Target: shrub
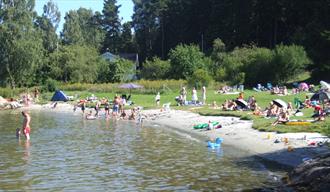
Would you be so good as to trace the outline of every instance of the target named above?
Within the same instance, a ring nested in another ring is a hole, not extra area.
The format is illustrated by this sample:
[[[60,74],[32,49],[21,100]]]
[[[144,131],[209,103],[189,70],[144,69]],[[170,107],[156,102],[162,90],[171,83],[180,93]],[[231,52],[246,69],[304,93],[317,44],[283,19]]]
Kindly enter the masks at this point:
[[[273,51],[274,56],[272,60],[272,68],[271,68],[274,73],[274,81],[280,83],[282,83],[294,77],[305,69],[307,65],[311,63],[311,61],[308,57],[307,54],[302,46],[293,45],[289,46],[281,45],[277,45]]]
[[[51,79],[47,79],[45,82],[45,84],[43,86],[42,90],[48,92],[46,91],[50,92],[53,92],[57,90],[57,84],[56,80]]]
[[[155,57],[150,60],[146,60],[144,64],[143,63],[143,68],[141,72],[142,79],[143,78],[152,80],[161,79],[165,79],[168,77],[170,68],[171,67],[170,62],[166,60],[167,61],[162,60],[157,57]]]
[[[169,54],[170,62],[171,66],[170,75],[171,78],[178,79],[184,78],[185,79],[189,78],[193,73],[195,71],[198,69],[206,69],[207,65],[204,63],[207,63],[206,59],[204,55],[200,50],[198,46],[194,45],[178,45],[176,48],[171,50]]]
[[[208,73],[208,72],[202,69],[198,69],[193,73],[191,77],[188,78],[188,84],[193,87],[196,87],[198,89],[202,87],[203,86],[208,86],[213,79],[212,78]]]

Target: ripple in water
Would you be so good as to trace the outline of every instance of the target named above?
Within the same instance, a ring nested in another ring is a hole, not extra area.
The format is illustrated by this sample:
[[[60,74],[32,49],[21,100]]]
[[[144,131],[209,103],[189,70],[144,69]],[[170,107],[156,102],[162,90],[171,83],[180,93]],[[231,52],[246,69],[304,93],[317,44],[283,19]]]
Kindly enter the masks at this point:
[[[49,191],[92,191],[96,190],[117,191],[155,191],[159,190],[206,191],[214,191],[218,190],[229,191],[259,188],[279,184],[269,177],[269,171],[265,170],[263,166],[251,157],[242,158],[244,153],[226,146],[217,150],[211,150],[207,149],[204,142],[190,136],[163,128],[159,126],[139,127],[133,122],[115,122],[111,120],[100,119],[93,121],[84,120],[81,115],[67,113],[37,112],[32,112],[32,127],[31,142],[27,143],[23,138],[20,142],[15,139],[15,129],[21,126],[21,118],[19,113],[0,112],[0,190]]]

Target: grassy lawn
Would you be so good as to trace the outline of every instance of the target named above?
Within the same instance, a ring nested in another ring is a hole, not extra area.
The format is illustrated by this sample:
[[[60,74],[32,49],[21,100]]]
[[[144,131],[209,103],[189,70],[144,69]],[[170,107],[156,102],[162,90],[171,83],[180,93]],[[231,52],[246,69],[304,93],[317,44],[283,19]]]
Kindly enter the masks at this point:
[[[207,105],[202,107],[188,106],[176,106],[175,97],[179,95],[179,90],[173,91],[161,94],[161,103],[160,107],[157,107],[154,100],[155,95],[151,94],[133,93],[131,99],[135,104],[135,106],[142,106],[146,109],[152,109],[161,108],[162,104],[170,102],[173,109],[187,110],[198,113],[202,115],[229,116],[234,116],[239,117],[242,119],[253,120],[253,127],[261,131],[272,131],[285,133],[288,132],[318,132],[329,135],[330,131],[330,118],[327,118],[325,122],[319,122],[306,126],[293,126],[283,125],[271,126],[271,123],[275,121],[275,118],[267,119],[263,117],[253,115],[251,111],[223,111],[219,109],[214,109]],[[267,106],[271,100],[279,98],[287,102],[293,102],[294,98],[296,97],[303,101],[305,97],[308,93],[302,93],[295,95],[282,96],[272,95],[268,92],[256,92],[252,90],[244,90],[244,97],[246,99],[250,96],[255,96],[259,106],[263,109]],[[77,96],[77,98],[85,98],[93,94],[99,98],[107,98],[112,100],[116,93],[106,92],[71,91],[64,91],[68,95]],[[239,94],[231,95],[218,94],[211,90],[207,90],[207,104],[216,101],[219,107],[226,99],[235,99]],[[310,119],[314,109],[303,109],[304,116],[300,117],[290,117],[290,119],[305,120]],[[42,96],[45,101],[50,99],[53,93],[47,93]],[[186,98],[191,101],[191,93],[190,89]],[[201,93],[199,90],[199,98],[201,97]],[[125,92],[128,96],[129,91]],[[122,92],[118,95],[124,94]]]

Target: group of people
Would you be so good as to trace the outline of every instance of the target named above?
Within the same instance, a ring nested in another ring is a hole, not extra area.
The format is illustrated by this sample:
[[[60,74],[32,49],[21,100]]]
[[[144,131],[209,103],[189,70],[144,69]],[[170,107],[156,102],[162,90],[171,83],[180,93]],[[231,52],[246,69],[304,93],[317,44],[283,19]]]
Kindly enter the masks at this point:
[[[207,87],[203,86],[201,91],[202,93],[202,100],[199,100],[198,97],[197,89],[194,86],[191,93],[191,101],[188,101],[187,98],[187,91],[185,87],[183,87],[181,88],[179,96],[176,98],[177,104],[181,106],[186,105],[197,105],[206,104],[206,88]]]
[[[112,117],[115,119],[120,119],[135,120],[139,110],[140,109],[135,107],[130,110],[130,113],[127,113],[125,109],[125,105],[127,104],[127,98],[125,95],[121,96],[116,95],[115,97],[114,95],[113,101],[109,101],[109,100],[104,98],[100,100],[96,99],[90,102],[94,104],[94,109],[95,113],[93,113],[93,109],[90,110],[88,114],[85,115],[86,119],[95,119],[99,116],[103,106],[104,110],[104,113],[106,118]],[[77,107],[81,108],[83,114],[85,114],[87,100],[80,100],[77,105],[74,106],[74,111],[76,111]],[[112,109],[110,109],[111,107],[112,105]]]

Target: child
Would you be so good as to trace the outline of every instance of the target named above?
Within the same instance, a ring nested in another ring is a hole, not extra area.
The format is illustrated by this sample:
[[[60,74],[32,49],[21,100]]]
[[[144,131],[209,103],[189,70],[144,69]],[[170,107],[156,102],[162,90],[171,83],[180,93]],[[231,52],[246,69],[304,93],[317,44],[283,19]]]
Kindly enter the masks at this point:
[[[160,103],[160,93],[158,92],[155,98],[156,104],[158,107]]]

